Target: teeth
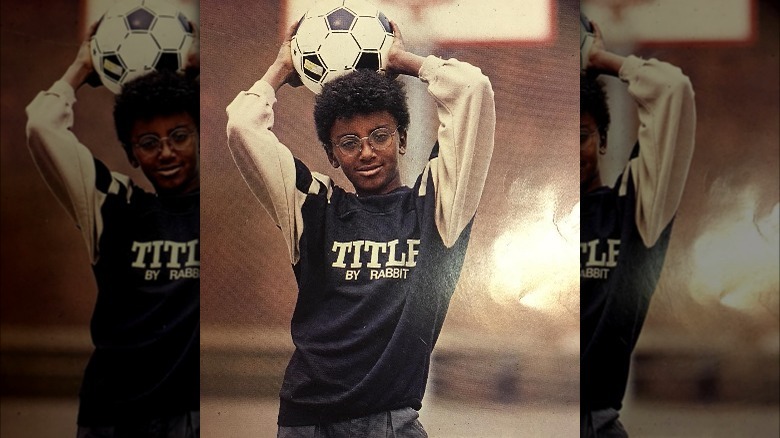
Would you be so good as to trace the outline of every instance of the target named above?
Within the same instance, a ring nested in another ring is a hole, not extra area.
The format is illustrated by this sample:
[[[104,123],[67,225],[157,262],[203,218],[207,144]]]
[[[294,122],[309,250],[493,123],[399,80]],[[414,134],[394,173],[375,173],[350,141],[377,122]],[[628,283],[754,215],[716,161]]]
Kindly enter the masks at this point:
[[[158,170],[158,173],[162,174],[164,176],[170,176],[176,173],[179,169],[179,167],[175,167],[173,168]]]

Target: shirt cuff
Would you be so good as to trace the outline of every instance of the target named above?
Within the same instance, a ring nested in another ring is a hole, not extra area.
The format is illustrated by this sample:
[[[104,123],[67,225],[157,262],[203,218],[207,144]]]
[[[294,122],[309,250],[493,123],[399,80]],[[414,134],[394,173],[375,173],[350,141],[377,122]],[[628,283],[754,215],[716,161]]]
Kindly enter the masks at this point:
[[[619,72],[619,78],[624,81],[628,83],[631,79],[636,77],[640,68],[644,66],[647,60],[642,59],[633,55],[629,55],[624,61]]]
[[[418,73],[419,79],[427,83],[434,79],[436,75],[436,71],[446,62],[442,59],[433,55],[428,55],[425,59]]]
[[[57,80],[49,89],[46,93],[56,95],[64,99],[67,103],[72,104],[76,102],[75,91],[68,83],[62,80]]]
[[[267,97],[269,101],[275,100],[275,91],[271,85],[266,81],[261,79],[256,82],[245,94],[251,94],[263,97],[263,96]]]

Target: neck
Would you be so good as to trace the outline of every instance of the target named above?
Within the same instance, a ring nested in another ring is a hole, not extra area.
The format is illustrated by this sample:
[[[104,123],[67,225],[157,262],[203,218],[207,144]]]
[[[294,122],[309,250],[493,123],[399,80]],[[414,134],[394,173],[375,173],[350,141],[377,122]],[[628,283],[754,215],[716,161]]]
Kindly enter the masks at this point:
[[[199,183],[198,185],[194,185],[183,189],[165,190],[156,189],[157,195],[161,197],[171,198],[176,197],[183,197],[193,193],[199,192]]]
[[[588,180],[581,182],[581,194],[586,194],[594,191],[599,188],[603,186],[599,174],[597,174]]]

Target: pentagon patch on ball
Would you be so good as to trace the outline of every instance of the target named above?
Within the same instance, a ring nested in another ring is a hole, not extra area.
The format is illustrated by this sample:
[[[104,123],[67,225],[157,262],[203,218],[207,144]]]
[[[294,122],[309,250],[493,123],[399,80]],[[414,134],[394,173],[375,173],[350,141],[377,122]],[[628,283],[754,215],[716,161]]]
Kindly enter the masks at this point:
[[[364,68],[382,72],[386,70],[387,57],[394,38],[389,21],[385,15],[370,3],[365,0],[321,0],[306,12],[301,19],[296,33],[291,40],[291,49],[294,65],[304,85],[316,94],[320,93],[324,84],[337,77],[360,68]]]
[[[174,4],[164,0],[120,0],[111,6],[103,16],[91,41],[93,65],[104,86],[117,95],[123,84],[136,77],[153,70],[164,70],[181,71],[185,66],[187,53],[193,43],[194,31],[187,17]]]

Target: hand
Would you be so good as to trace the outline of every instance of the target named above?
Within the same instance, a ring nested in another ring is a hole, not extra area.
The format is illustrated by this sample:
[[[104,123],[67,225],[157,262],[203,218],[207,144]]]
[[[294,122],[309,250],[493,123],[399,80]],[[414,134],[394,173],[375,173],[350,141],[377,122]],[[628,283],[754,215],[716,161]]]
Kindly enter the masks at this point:
[[[597,23],[590,21],[593,31],[593,39],[588,56],[587,70],[596,69],[600,57],[603,52],[606,52],[606,48],[601,30]]]
[[[404,74],[417,77],[424,58],[407,51],[405,45],[399,26],[393,21],[389,21],[394,35],[394,40],[390,48],[388,55],[388,62],[386,68],[388,76],[394,77],[400,74]]]
[[[200,72],[200,58],[199,35],[199,27],[190,21],[188,21],[192,29],[193,35],[193,41],[186,55],[184,68],[185,74],[189,77],[197,77]]]
[[[588,57],[588,62],[586,68],[587,73],[591,74],[604,74],[617,76],[625,58],[607,50],[600,27],[595,22],[591,21],[593,28],[594,39]]]
[[[297,72],[294,67],[291,50],[291,39],[297,30],[298,22],[294,23],[296,24],[291,25],[285,35],[284,40],[280,47],[277,57],[273,63],[268,69],[262,79],[268,82],[277,91],[282,85],[287,84],[293,87],[297,87],[303,85],[301,80]]]
[[[91,53],[91,47],[90,40],[97,30],[100,21],[97,21],[89,27],[86,38],[82,43],[76,56],[73,62],[68,68],[62,78],[62,80],[70,84],[76,90],[86,83],[95,87],[101,84],[100,78],[94,68]]]

